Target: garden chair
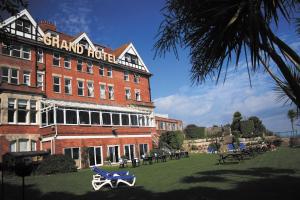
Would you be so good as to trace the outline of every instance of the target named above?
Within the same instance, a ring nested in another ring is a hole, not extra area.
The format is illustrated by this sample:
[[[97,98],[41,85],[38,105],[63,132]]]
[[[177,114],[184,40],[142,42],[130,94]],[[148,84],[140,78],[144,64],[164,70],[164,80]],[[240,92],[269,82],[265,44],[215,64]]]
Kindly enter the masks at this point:
[[[95,175],[93,175],[92,185],[95,191],[96,190],[100,190],[103,186],[108,185],[112,188],[116,188],[118,187],[120,183],[122,183],[131,187],[134,186],[136,179],[137,178],[133,175],[129,175],[129,172],[122,171],[108,172],[104,170],[100,169],[96,167],[93,167],[92,170],[93,171],[97,174]]]

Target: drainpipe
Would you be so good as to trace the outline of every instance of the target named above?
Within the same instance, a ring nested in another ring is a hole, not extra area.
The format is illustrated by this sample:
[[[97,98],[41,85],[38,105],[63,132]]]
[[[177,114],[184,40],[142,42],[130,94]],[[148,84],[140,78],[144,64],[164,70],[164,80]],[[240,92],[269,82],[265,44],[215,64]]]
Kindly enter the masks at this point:
[[[56,153],[55,148],[56,150],[56,145],[55,141],[57,137],[58,133],[57,128],[56,118],[57,120],[56,115],[56,106],[55,103],[53,107],[54,119],[55,133],[54,137],[53,138],[53,146],[54,144],[53,149],[53,154],[55,154]]]

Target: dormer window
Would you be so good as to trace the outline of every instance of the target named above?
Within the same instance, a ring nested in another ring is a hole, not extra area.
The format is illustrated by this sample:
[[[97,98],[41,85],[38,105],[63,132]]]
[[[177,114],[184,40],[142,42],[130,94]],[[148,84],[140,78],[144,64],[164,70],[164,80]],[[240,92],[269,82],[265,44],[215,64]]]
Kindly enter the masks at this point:
[[[16,21],[16,30],[19,31],[27,33],[31,33],[31,23],[28,21],[20,19],[19,19],[17,20]]]
[[[125,56],[125,62],[128,62],[134,64],[138,64],[138,57],[135,55],[131,55],[133,54],[126,53]]]
[[[83,45],[85,49],[88,49],[89,47],[89,45],[87,41],[83,39],[78,43],[82,45]]]

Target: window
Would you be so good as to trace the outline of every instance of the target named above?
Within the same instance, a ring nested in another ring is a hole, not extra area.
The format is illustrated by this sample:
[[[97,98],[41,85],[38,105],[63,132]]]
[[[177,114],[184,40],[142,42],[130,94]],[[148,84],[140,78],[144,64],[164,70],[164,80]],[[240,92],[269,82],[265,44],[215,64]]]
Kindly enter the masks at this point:
[[[77,114],[76,110],[66,110],[66,124],[77,124]]]
[[[100,125],[100,116],[99,112],[91,112],[91,124],[96,125]]]
[[[19,139],[19,150],[20,152],[29,151],[28,148],[29,140],[27,139]]]
[[[83,65],[82,67],[83,63],[81,59],[80,61],[78,58],[77,63],[77,71],[82,71],[83,69]]]
[[[129,72],[128,71],[124,71],[124,79],[125,81],[129,81]]]
[[[11,73],[10,82],[14,84],[18,84],[18,70],[16,69],[11,68],[10,71]]]
[[[136,126],[138,125],[138,120],[137,115],[130,115],[131,125]]]
[[[12,122],[11,123],[15,122],[15,115],[16,111],[15,106],[15,99],[9,98],[8,101],[8,122]]]
[[[64,124],[64,110],[62,109],[58,109],[57,107],[56,112],[56,123],[60,124]]]
[[[30,48],[26,46],[22,46],[22,58],[29,60],[30,60],[31,53]]]
[[[10,82],[10,78],[9,73],[10,69],[6,67],[3,67],[1,68],[2,70],[1,76],[2,74],[1,78],[1,82],[8,82],[9,83]]]
[[[23,74],[23,83],[28,86],[30,86],[30,72],[26,71],[24,71]]]
[[[139,83],[140,81],[140,76],[135,74],[134,75],[134,83]]]
[[[44,83],[43,85],[44,81],[44,73],[42,72],[37,72],[37,87],[42,87],[42,91],[44,89],[43,87]]]
[[[126,53],[125,56],[125,61],[131,63],[131,58],[130,54]]]
[[[105,99],[106,97],[105,86],[106,88],[105,84],[100,84],[100,99]]]
[[[99,74],[100,76],[104,76],[104,66],[102,65],[100,65],[99,70]]]
[[[57,93],[60,93],[60,77],[58,77],[54,76],[53,79],[53,91]]]
[[[38,49],[37,54],[37,60],[39,63],[43,63],[43,50],[42,49]]]
[[[126,159],[130,160],[134,159],[135,156],[134,151],[134,145],[132,144],[128,144],[130,145],[124,145],[124,154],[126,158]]]
[[[88,73],[92,74],[93,72],[93,65],[91,61],[88,61],[87,64],[87,73]]]
[[[20,123],[26,123],[27,119],[26,121],[27,115],[27,100],[19,99],[18,100],[18,105],[17,118],[17,122]]]
[[[93,82],[89,82],[87,83],[88,91],[88,97],[94,97],[94,86]]]
[[[113,125],[120,125],[120,114],[113,113],[112,116]]]
[[[135,90],[135,100],[137,101],[141,101],[141,97],[140,90]]]
[[[1,81],[4,82],[15,84],[18,84],[19,80],[18,82],[18,71],[19,73],[18,69],[3,67],[2,68],[2,74]]]
[[[26,20],[19,19],[17,20],[16,21],[16,30],[19,31],[27,33],[31,33],[31,24],[30,22]]]
[[[102,113],[102,119],[103,125],[111,125],[111,113]]]
[[[56,66],[60,66],[60,57],[59,53],[54,52],[53,55],[53,65]]]
[[[28,46],[15,44],[16,45],[11,45],[9,49],[7,46],[8,45],[3,45],[2,52],[3,54],[15,57],[22,58],[28,60],[32,59],[31,58],[31,51],[29,47]]]
[[[32,140],[31,141],[31,149],[29,150],[33,151],[36,151],[36,141]]]
[[[123,114],[121,115],[122,125],[129,125],[129,115],[127,114]]]
[[[130,88],[125,88],[125,96],[126,100],[132,99],[131,98],[131,93]]]
[[[112,86],[108,86],[108,95],[110,96],[108,96],[110,100],[114,100],[114,87]]]
[[[68,69],[71,69],[71,58],[68,56],[67,55],[64,59],[64,67]]]
[[[136,55],[131,55],[133,54],[126,53],[125,56],[125,62],[131,63],[134,64],[138,64],[138,59]]]
[[[112,77],[112,67],[108,67],[107,71],[107,75],[108,77]]]
[[[88,158],[89,164],[90,166],[101,165],[102,163],[102,147],[88,147]]]
[[[84,82],[82,81],[77,81],[77,85],[78,91],[77,89],[78,93],[78,96],[84,96]]]
[[[72,82],[70,81],[73,81],[69,78],[65,78],[64,80],[64,84],[65,94],[70,94],[68,95],[72,94]]]
[[[36,102],[35,100],[30,100],[30,123],[34,123],[38,122],[36,120],[37,111]]]
[[[142,157],[142,156],[147,154],[148,152],[148,144],[141,144],[139,145],[140,153],[140,157]]]
[[[64,154],[75,160],[79,159],[80,156],[78,155],[80,155],[79,150],[79,148],[65,148],[64,150]]]
[[[79,111],[79,123],[82,124],[90,124],[90,116],[88,111]]]
[[[17,152],[17,141],[15,140],[13,141],[11,141],[10,144],[10,152]]]

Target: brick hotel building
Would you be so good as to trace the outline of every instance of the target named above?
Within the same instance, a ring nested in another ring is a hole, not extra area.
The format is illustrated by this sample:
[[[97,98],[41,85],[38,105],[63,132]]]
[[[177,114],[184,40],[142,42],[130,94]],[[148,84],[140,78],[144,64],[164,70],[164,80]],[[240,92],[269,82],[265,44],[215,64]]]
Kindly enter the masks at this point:
[[[86,33],[82,33],[72,36],[58,31],[55,25],[46,21],[36,22],[27,10],[23,10],[17,15],[4,20],[0,25],[1,29],[6,31],[7,36],[0,46],[0,143],[1,156],[7,152],[19,152],[24,151],[47,150],[54,154],[67,154],[73,158],[80,169],[82,162],[82,153],[84,149],[88,151],[88,161],[90,166],[102,165],[108,156],[112,162],[118,162],[119,158],[124,155],[129,159],[140,156],[152,149],[152,140],[151,135],[155,134],[154,106],[151,100],[150,78],[151,74],[131,42],[114,50],[98,44],[92,43]]]

